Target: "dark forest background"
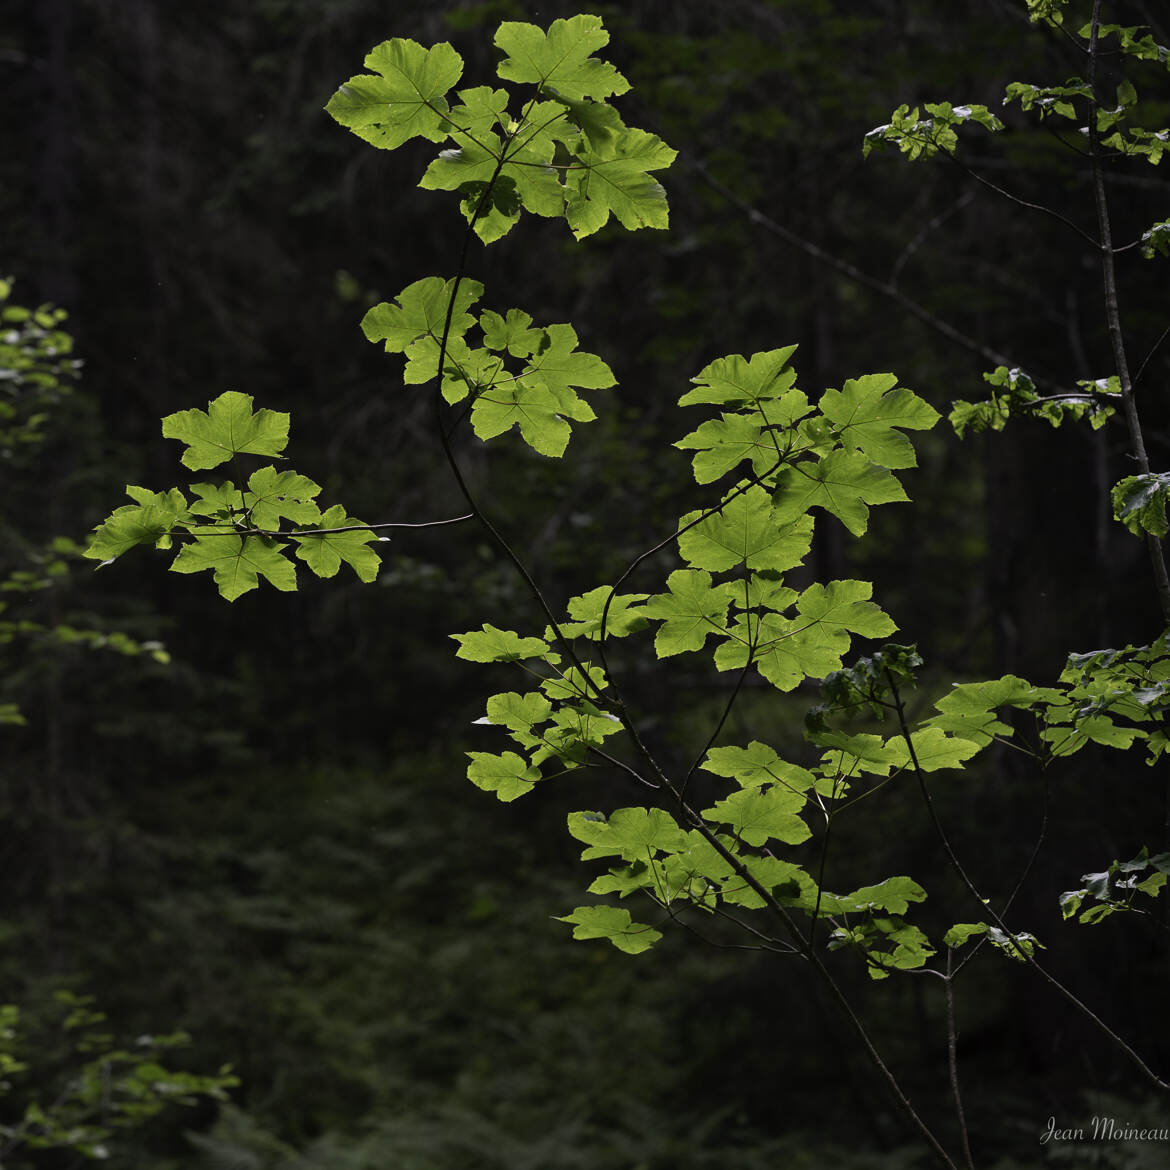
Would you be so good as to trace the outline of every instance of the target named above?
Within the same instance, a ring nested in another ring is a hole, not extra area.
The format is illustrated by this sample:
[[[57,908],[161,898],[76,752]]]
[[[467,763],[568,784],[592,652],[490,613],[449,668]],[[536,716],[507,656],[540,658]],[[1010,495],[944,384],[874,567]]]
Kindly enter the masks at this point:
[[[6,616],[162,640],[170,664],[30,635],[0,645],[0,702],[19,703],[27,723],[0,728],[0,996],[47,1020],[54,989],[94,995],[117,1035],[188,1029],[187,1068],[208,1071],[229,1060],[242,1081],[229,1106],[174,1109],[124,1138],[112,1161],[126,1167],[673,1170],[916,1165],[906,1135],[841,1022],[796,963],[709,949],[679,934],[638,959],[572,940],[560,922],[588,880],[563,816],[598,803],[587,782],[569,779],[515,805],[500,805],[463,778],[492,671],[456,661],[448,634],[480,626],[540,627],[531,602],[493,548],[470,528],[396,535],[376,585],[305,579],[294,596],[262,588],[231,605],[144,552],[97,573],[76,558],[48,589],[6,594]],[[462,511],[433,439],[427,397],[402,389],[399,366],[360,336],[362,313],[419,277],[453,271],[461,235],[454,198],[415,189],[431,144],[380,153],[339,128],[321,108],[374,44],[394,36],[453,41],[475,85],[494,69],[490,38],[498,19],[550,20],[579,11],[577,3],[335,0],[5,0],[0,6],[0,274],[15,278],[14,301],[64,307],[85,371],[37,449],[0,465],[0,572],[28,571],[55,536],[81,541],[132,485],[170,486],[176,452],[158,418],[234,389],[291,415],[295,465],[365,520],[430,520]],[[557,602],[611,577],[671,528],[694,486],[673,441],[692,425],[672,404],[711,358],[801,343],[795,361],[806,392],[887,369],[940,410],[981,393],[984,345],[1061,384],[1110,373],[1096,260],[1061,222],[1002,203],[947,160],[913,167],[888,154],[861,159],[861,137],[904,101],[999,102],[1008,80],[1058,83],[1081,68],[1060,40],[1031,27],[1015,1],[637,0],[592,6],[612,33],[609,56],[635,85],[618,106],[681,152],[669,173],[670,233],[606,231],[578,247],[561,224],[531,220],[470,262],[493,307],[523,306],[541,321],[570,321],[621,382],[564,462],[464,449],[484,500]],[[910,505],[878,510],[862,543],[831,522],[818,534],[817,577],[861,576],[926,659],[918,710],[953,682],[1014,672],[1046,683],[1072,651],[1151,640],[1160,627],[1144,549],[1109,516],[1108,487],[1128,472],[1122,433],[1025,421],[960,443],[943,424],[920,442]],[[1060,922],[1057,894],[1162,835],[1165,771],[1088,749],[1058,774],[1048,842],[1015,911],[1069,981],[1158,1067],[1168,1067],[1165,932],[1117,919],[1089,930]],[[1049,1115],[1160,1116],[1131,1069],[1025,971],[989,954],[960,993],[960,1052],[979,1164],[1035,1165]],[[1008,754],[993,754],[939,788],[945,818],[988,889],[1009,889],[1036,839],[1039,780]],[[858,965],[845,979],[922,1110],[949,1125],[941,1005],[922,979],[871,985]],[[1092,229],[1092,194],[1076,159],[1016,110],[1003,137],[971,133],[969,158],[993,180]],[[908,873],[946,888],[945,864],[910,792],[845,842],[859,873]],[[645,666],[632,682],[662,744],[687,754],[723,693],[684,659]],[[1166,269],[1133,251],[1119,261],[1131,353],[1140,361],[1166,326]],[[1118,240],[1167,215],[1166,177],[1140,161],[1109,175]],[[1170,345],[1146,365],[1141,393],[1153,463],[1165,467],[1170,439]],[[749,694],[737,732],[767,711],[770,741],[798,755],[808,693],[780,696]],[[69,1060],[49,1026],[36,1063],[50,1097]],[[1162,4],[1113,6],[1170,44]],[[1170,111],[1170,78],[1152,71],[1140,91],[1155,113]],[[955,327],[971,344],[948,338],[906,308],[907,299]],[[888,286],[882,293],[814,254],[818,249]],[[30,1152],[22,1166],[66,1166],[65,1154]]]

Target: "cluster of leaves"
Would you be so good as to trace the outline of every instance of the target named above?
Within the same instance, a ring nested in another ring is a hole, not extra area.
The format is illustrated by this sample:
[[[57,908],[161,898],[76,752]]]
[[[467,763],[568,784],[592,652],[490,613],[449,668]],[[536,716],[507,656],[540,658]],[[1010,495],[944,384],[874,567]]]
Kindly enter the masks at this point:
[[[924,104],[926,117],[921,116],[919,108],[901,105],[892,113],[890,123],[879,126],[867,132],[863,141],[863,155],[867,157],[875,145],[883,144],[894,145],[912,161],[930,158],[940,153],[954,155],[958,142],[957,129],[971,121],[992,131],[1003,130],[1003,124],[985,105],[967,104],[955,106],[948,102]]]
[[[1042,397],[1028,374],[1021,369],[999,366],[994,371],[983,374],[983,378],[992,388],[990,398],[980,401],[956,400],[948,419],[960,439],[967,430],[977,434],[986,430],[1002,431],[1012,414],[1043,419],[1058,428],[1066,420],[1087,420],[1094,430],[1101,429],[1116,412],[1116,404],[1120,397],[1119,381],[1116,376],[1091,380],[1077,380],[1077,392]]]
[[[485,85],[459,90],[453,103],[448,95],[463,73],[463,60],[449,43],[426,48],[413,41],[399,38],[379,44],[364,59],[369,72],[352,77],[331,99],[326,109],[338,122],[378,148],[394,149],[415,136],[451,145],[426,169],[420,187],[459,192],[463,215],[485,243],[501,238],[518,222],[522,212],[566,220],[577,240],[598,231],[613,216],[627,229],[668,226],[666,194],[651,173],[669,166],[676,154],[654,134],[627,127],[607,99],[626,92],[630,85],[616,68],[592,55],[610,40],[598,16],[580,15],[554,22],[546,32],[528,23],[503,22],[495,35],[495,46],[505,55],[496,72],[503,81],[534,88],[508,111],[514,95]]]
[[[895,473],[917,463],[906,430],[929,429],[940,416],[889,374],[869,375],[825,392],[815,407],[797,386],[789,348],[715,360],[697,376],[679,404],[716,407],[720,412],[675,444],[692,454],[693,477],[700,484],[716,482],[746,463],[750,478],[737,481],[713,507],[680,516],[674,539],[685,566],[670,573],[662,594],[624,594],[602,586],[569,601],[568,620],[538,639],[492,628],[458,636],[460,656],[479,661],[516,662],[539,681],[538,691],[493,695],[482,721],[503,728],[522,751],[471,754],[470,779],[509,801],[533,788],[551,758],[562,769],[602,763],[638,769],[637,732],[605,676],[604,642],[652,630],[658,658],[707,651],[717,671],[756,671],[779,691],[790,691],[808,678],[837,677],[854,637],[880,638],[894,631],[893,621],[871,600],[869,583],[845,579],[794,590],[783,575],[801,565],[811,548],[814,507],[833,514],[858,536],[865,532],[871,505],[907,499]],[[681,820],[662,807],[579,812],[569,818],[569,832],[587,846],[582,859],[617,859],[590,887],[592,894],[648,897],[667,918],[688,907],[719,916],[768,907],[833,922],[830,946],[859,948],[873,977],[923,964],[933,951],[921,930],[904,919],[909,907],[927,896],[914,880],[900,875],[844,895],[823,890],[799,861],[780,854],[811,839],[808,815],[827,821],[859,780],[884,782],[912,762],[925,771],[958,766],[979,747],[934,728],[910,736],[850,736],[824,731],[812,738],[825,750],[811,768],[784,759],[767,743],[709,748],[697,768],[731,783],[729,793],[701,811],[683,804]],[[578,938],[605,938],[632,954],[649,948],[661,932],[614,905],[580,906],[565,918]],[[635,750],[618,759],[602,741],[624,729]]]
[[[467,311],[483,294],[483,285],[473,280],[458,281],[427,277],[405,288],[392,304],[382,303],[368,311],[361,324],[369,341],[383,343],[388,353],[403,353],[407,359],[403,381],[408,385],[428,383],[437,376],[442,359],[441,392],[451,405],[469,399],[471,428],[484,441],[517,427],[521,438],[538,453],[554,457],[562,456],[570,438],[570,422],[590,422],[597,416],[576,390],[612,388],[616,381],[609,367],[595,355],[577,350],[577,333],[567,323],[535,328],[530,315],[513,307],[504,315],[486,309],[477,318]],[[483,344],[473,348],[467,341],[468,330],[477,324]],[[508,359],[520,365],[509,369]]]
[[[368,544],[380,538],[337,504],[323,510],[315,500],[322,488],[306,477],[268,464],[251,473],[239,488],[233,481],[191,483],[189,499],[177,486],[162,493],[131,485],[126,490],[134,503],[117,509],[93,532],[84,555],[107,565],[136,545],[148,544],[164,550],[180,545],[170,569],[183,574],[210,570],[221,595],[230,602],[257,586],[261,576],[282,592],[296,589],[296,567],[286,554],[292,541],[296,557],[319,577],[334,577],[344,560],[364,582],[374,580],[381,560]],[[289,414],[266,409],[253,412],[251,396],[228,391],[210,403],[207,412],[191,408],[165,417],[161,433],[186,445],[180,461],[191,471],[207,470],[243,456],[279,457],[288,442]]]
[[[1071,654],[1055,687],[1039,687],[1011,674],[988,682],[958,684],[936,705],[941,714],[928,721],[929,725],[983,745],[998,738],[1012,738],[1017,747],[1030,747],[998,713],[1006,707],[1033,715],[1038,734],[1030,749],[1042,763],[1074,754],[1090,743],[1128,751],[1136,741],[1145,744],[1151,765],[1167,750],[1166,718],[1170,708],[1170,651],[1165,633],[1149,645]]]
[[[939,414],[890,374],[869,374],[824,392],[815,404],[798,387],[790,347],[717,359],[700,372],[678,404],[714,408],[713,415],[679,441],[700,487],[735,477],[712,505],[682,515],[671,538],[683,563],[656,594],[618,592],[645,554],[614,584],[570,599],[566,616],[533,635],[491,626],[455,636],[463,660],[517,664],[530,678],[529,689],[492,695],[479,722],[503,729],[516,750],[469,753],[471,782],[509,802],[560,772],[599,765],[626,773],[660,793],[655,806],[574,813],[568,823],[588,859],[612,859],[590,893],[648,898],[664,921],[688,910],[729,917],[764,909],[791,925],[790,948],[806,950],[822,917],[830,922],[829,947],[857,949],[874,977],[922,966],[936,950],[906,914],[927,892],[901,874],[841,895],[821,887],[798,851],[814,830],[900,773],[958,768],[1009,728],[997,715],[1005,705],[1037,716],[1041,758],[1067,754],[1092,741],[1122,747],[1145,737],[1155,757],[1164,747],[1157,734],[1114,721],[1144,719],[1161,706],[1162,652],[1123,654],[1115,675],[1140,662],[1146,674],[1109,687],[1103,669],[1065,671],[1061,688],[1039,688],[1014,677],[956,688],[922,728],[900,724],[891,736],[833,730],[829,715],[862,706],[902,714],[896,688],[913,681],[914,650],[894,647],[844,668],[854,638],[885,638],[896,628],[863,581],[840,580],[794,588],[785,577],[807,560],[818,507],[862,537],[872,506],[908,499],[896,473],[917,466],[908,431],[931,429]],[[508,91],[482,87],[447,96],[463,69],[451,46],[389,40],[366,57],[367,73],[351,79],[329,102],[330,114],[365,140],[389,150],[416,136],[453,144],[426,170],[421,186],[458,191],[469,228],[490,244],[512,228],[523,211],[565,219],[578,239],[602,227],[612,213],[627,228],[667,226],[666,195],[648,173],[669,165],[674,153],[652,136],[626,127],[606,100],[629,87],[616,69],[591,54],[608,40],[598,18],[581,16],[542,29],[506,21],[496,35],[502,80],[536,87],[510,114]],[[512,430],[539,454],[561,456],[574,423],[595,417],[577,391],[609,388],[614,375],[597,356],[577,351],[577,335],[567,323],[540,327],[522,310],[470,312],[485,290],[461,273],[452,278],[424,277],[369,312],[361,324],[368,339],[406,357],[405,384],[435,383],[442,401],[462,409],[443,439],[465,418],[482,441]],[[198,483],[161,494],[129,487],[134,505],[117,510],[95,533],[86,555],[106,563],[136,544],[181,545],[172,567],[185,573],[210,568],[224,597],[235,598],[265,577],[280,590],[296,588],[287,545],[319,575],[331,576],[344,559],[366,580],[376,571],[372,529],[334,509],[321,513],[312,481],[267,465],[241,485]],[[819,758],[807,764],[784,759],[766,743],[716,747],[717,731],[684,779],[666,777],[640,741],[637,725],[610,677],[607,643],[652,632],[656,657],[706,652],[717,672],[739,671],[731,702],[750,671],[781,692],[826,677],[828,701],[808,723]],[[225,394],[204,411],[183,411],[164,420],[163,434],[188,444],[182,462],[199,471],[244,455],[278,457],[287,442],[288,415],[253,408],[246,395]],[[997,392],[990,404],[959,404],[955,428],[1000,428],[1013,407],[1040,414],[1055,425],[1070,415],[1105,422],[1116,380],[1083,383],[1084,394],[1042,400],[1024,373],[1003,368],[986,377]],[[1001,129],[984,106],[927,105],[925,119],[904,107],[866,141],[895,143],[913,159],[956,149],[956,128],[970,121]],[[648,949],[661,933],[617,905],[580,906],[565,918],[579,938],[604,938],[631,954]],[[958,924],[942,941],[952,949],[981,934],[1014,958],[1028,958],[1039,943],[996,922]],[[687,803],[686,787],[697,770],[728,782],[722,796],[702,810]]]
[[[23,1147],[30,1150],[67,1150],[91,1160],[106,1160],[115,1151],[119,1135],[143,1125],[172,1104],[194,1105],[201,1099],[226,1100],[226,1090],[239,1083],[227,1064],[212,1075],[194,1074],[169,1066],[171,1055],[191,1042],[185,1033],[138,1036],[132,1048],[114,1047],[113,1037],[102,1029],[106,1016],[92,1007],[93,998],[62,991],[54,994],[52,1022],[59,1035],[47,1036],[27,1023],[17,1004],[0,1004],[0,1107],[7,1116],[0,1126],[0,1157],[5,1159]],[[46,1051],[62,1041],[70,1052],[64,1067],[54,1073],[42,1067]],[[51,1081],[58,1081],[54,1093],[45,1095]]]
[[[1106,870],[1082,875],[1083,887],[1062,893],[1059,899],[1064,919],[1073,919],[1084,925],[1096,924],[1115,913],[1122,912],[1149,913],[1136,901],[1137,895],[1156,897],[1164,890],[1170,869],[1170,853],[1163,852],[1151,857],[1144,847],[1135,858],[1123,862],[1114,860]]]
[[[61,326],[67,315],[65,311],[50,305],[42,305],[34,309],[11,303],[12,280],[0,278],[0,459],[12,460],[23,447],[43,441],[45,424],[52,412],[72,391],[72,383],[78,376],[81,363],[72,357],[73,339]]]

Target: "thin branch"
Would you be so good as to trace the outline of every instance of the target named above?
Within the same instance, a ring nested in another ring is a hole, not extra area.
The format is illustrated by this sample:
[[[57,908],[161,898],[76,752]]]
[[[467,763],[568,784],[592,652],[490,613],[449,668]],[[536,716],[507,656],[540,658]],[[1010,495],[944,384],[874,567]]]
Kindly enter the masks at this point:
[[[1019,942],[1002,917],[979,892],[956,855],[937,813],[919,762],[905,714],[904,706],[891,672],[886,671],[894,701],[900,732],[907,746],[912,768],[917,778],[921,794],[933,827],[950,864],[967,890],[980,907],[980,911],[990,916],[1001,931],[1019,958],[1031,967],[1070,1003],[1097,1026],[1111,1042],[1127,1055],[1141,1072],[1159,1088],[1170,1091],[1170,1084],[1152,1071],[1133,1048],[1070,990],[1046,970]]]
[[[1009,357],[976,340],[942,319],[891,284],[869,275],[850,263],[830,253],[785,227],[740,197],[737,193],[714,177],[702,161],[688,156],[685,161],[708,185],[741,211],[752,221],[804,253],[862,285],[893,301],[920,321],[951,341],[994,365],[1014,366],[1018,364]]]
[[[968,1170],[975,1170],[969,1142],[969,1133],[959,1084],[957,1052],[957,1033],[956,1026],[952,968],[954,953],[953,949],[947,947],[947,970],[944,985],[946,1009],[948,1069],[952,1095],[956,1112],[964,1155]]]
[[[1097,109],[1096,91],[1097,53],[1101,0],[1094,0],[1090,26],[1088,84],[1092,96],[1088,124],[1094,194],[1101,241],[1100,248],[1106,320],[1120,387],[1123,410],[1130,441],[1131,454],[1142,474],[1150,474],[1150,468],[1130,374],[1120,315],[1109,209],[1104,180],[1096,115]],[[1170,625],[1170,578],[1160,540],[1151,533],[1146,533],[1146,543],[1164,624]]]

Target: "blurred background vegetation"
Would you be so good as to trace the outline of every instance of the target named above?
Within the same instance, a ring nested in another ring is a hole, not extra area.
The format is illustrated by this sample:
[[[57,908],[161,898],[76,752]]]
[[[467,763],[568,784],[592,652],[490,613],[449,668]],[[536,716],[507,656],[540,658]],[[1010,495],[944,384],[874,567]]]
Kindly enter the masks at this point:
[[[75,346],[0,419],[0,713],[17,704],[24,721],[2,725],[0,998],[22,1005],[26,1071],[12,1077],[2,1122],[67,1081],[74,1059],[55,1021],[53,994],[94,995],[116,1037],[187,1030],[182,1067],[210,1074],[229,1061],[241,1083],[224,1105],[203,1096],[117,1137],[114,1165],[252,1170],[671,1170],[915,1166],[919,1158],[839,1020],[799,967],[674,936],[640,959],[571,940],[558,922],[586,884],[564,813],[623,797],[572,777],[516,806],[501,806],[462,778],[491,671],[455,662],[447,635],[488,621],[513,629],[541,623],[496,550],[465,528],[396,535],[377,585],[305,579],[295,596],[260,589],[231,604],[144,554],[95,574],[74,548],[132,484],[169,486],[175,451],[159,437],[159,417],[234,389],[293,415],[295,466],[367,520],[429,520],[461,511],[430,433],[430,407],[356,328],[366,308],[422,276],[452,271],[459,241],[455,200],[415,189],[431,144],[378,153],[335,125],[321,108],[374,44],[394,36],[455,43],[474,85],[493,71],[491,35],[500,18],[549,22],[581,5],[513,0],[6,1],[0,5],[0,74],[8,98],[0,163],[1,274],[13,278],[12,304],[61,306]],[[673,208],[670,234],[608,230],[579,248],[560,224],[533,220],[470,262],[492,305],[572,324],[622,383],[562,465],[516,447],[487,461],[471,441],[463,452],[484,500],[558,602],[615,575],[691,504],[688,462],[666,445],[695,424],[673,410],[690,377],[715,356],[801,343],[795,361],[806,392],[887,369],[945,413],[955,397],[978,397],[987,360],[813,252],[822,249],[1031,371],[1063,383],[1110,373],[1095,259],[1063,224],[999,202],[958,167],[861,156],[861,136],[904,101],[998,102],[1008,80],[1058,83],[1081,67],[1061,41],[1030,27],[1015,0],[673,0],[590,5],[613,34],[609,56],[636,87],[618,105],[681,152],[665,181]],[[818,533],[815,577],[861,576],[928,661],[919,704],[955,681],[1014,672],[1047,682],[1070,651],[1149,640],[1159,627],[1143,548],[1108,516],[1108,486],[1128,472],[1121,433],[1023,423],[960,443],[942,426],[918,444],[921,467],[906,478],[914,505],[879,510],[863,543],[828,521]],[[1018,902],[1018,921],[1047,943],[1049,961],[1157,1066],[1168,1063],[1165,931],[1116,918],[1090,931],[1060,922],[1056,896],[1114,858],[1162,847],[1164,774],[1087,750],[1056,776],[1049,842]],[[1034,1166],[1048,1116],[1165,1117],[1127,1067],[1028,974],[985,954],[960,989],[960,1050],[979,1164]],[[1007,755],[937,785],[944,818],[989,892],[1010,890],[1038,833],[1042,779]],[[924,1113],[949,1125],[941,1000],[920,978],[877,984],[842,969],[874,1033]],[[992,179],[1091,228],[1092,196],[1079,161],[1016,112],[995,141],[971,134],[970,155]],[[907,871],[932,890],[923,925],[946,927],[951,882],[918,802],[889,795],[880,823],[845,826],[837,855],[864,880]],[[630,684],[667,759],[694,754],[725,691],[685,660],[639,666]],[[1131,252],[1122,259],[1123,308],[1138,361],[1166,326],[1165,268]],[[726,736],[760,735],[798,758],[807,694],[748,693]],[[1117,238],[1128,241],[1166,213],[1167,182],[1138,162],[1110,174]],[[1143,372],[1150,458],[1163,467],[1170,444],[1169,346]],[[1153,69],[1140,90],[1160,126],[1170,117],[1170,82]],[[1170,44],[1160,4],[1111,6]],[[70,1154],[20,1149],[11,1170],[72,1165]],[[1110,1165],[1142,1166],[1136,1147]]]

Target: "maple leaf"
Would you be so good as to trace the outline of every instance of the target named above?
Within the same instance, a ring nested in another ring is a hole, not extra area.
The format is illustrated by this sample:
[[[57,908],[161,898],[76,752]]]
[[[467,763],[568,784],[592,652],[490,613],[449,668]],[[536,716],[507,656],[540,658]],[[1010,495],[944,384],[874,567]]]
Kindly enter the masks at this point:
[[[304,562],[318,577],[327,578],[336,575],[343,561],[350,565],[360,580],[368,583],[375,579],[380,566],[380,559],[376,552],[368,547],[369,543],[378,539],[373,531],[366,529],[355,529],[350,531],[293,537],[298,545],[296,557]],[[318,523],[321,528],[345,528],[361,524],[361,521],[347,515],[342,505],[334,505],[321,515]]]
[[[507,21],[500,24],[494,39],[496,46],[509,55],[498,66],[497,73],[503,79],[552,89],[567,98],[577,100],[586,98],[601,99],[626,92],[630,87],[628,81],[610,64],[592,56],[593,52],[609,43],[609,35],[602,26],[601,18],[593,15],[578,15],[566,20],[556,19],[546,32],[529,23]]]
[[[242,537],[232,534],[200,534],[200,529],[194,529],[194,542],[183,546],[170,567],[177,573],[193,573],[210,569],[221,594],[227,601],[233,601],[243,594],[257,587],[261,575],[280,591],[296,591],[296,567],[279,551],[286,546],[262,537]]]
[[[180,461],[191,470],[209,469],[222,464],[237,454],[277,456],[284,450],[288,440],[289,414],[266,409],[253,413],[251,396],[236,392],[226,392],[209,403],[207,412],[189,409],[166,416],[162,421],[162,435],[188,444]]]
[[[875,464],[860,452],[837,450],[815,461],[809,460],[782,469],[777,478],[778,486],[774,497],[777,510],[784,515],[799,515],[808,512],[811,507],[819,506],[832,513],[856,536],[863,535],[867,528],[870,504],[907,501],[908,497],[898,480],[886,469]]]
[[[656,136],[641,130],[628,128],[599,145],[587,144],[578,154],[579,165],[571,168],[566,177],[567,204],[565,215],[575,237],[579,240],[599,230],[612,214],[628,231],[646,227],[664,229],[668,227],[669,215],[665,190],[648,172],[669,167],[678,153]]]
[[[871,374],[845,383],[842,390],[827,389],[818,404],[822,414],[840,428],[840,438],[847,450],[860,450],[874,463],[886,468],[899,469],[915,467],[917,463],[913,447],[909,439],[896,428],[925,430],[932,428],[941,416],[922,399],[906,388],[895,388],[898,379],[892,374]]]
[[[137,502],[116,509],[91,535],[83,554],[87,558],[109,563],[137,544],[154,544],[187,516],[187,502],[178,488],[165,493],[156,493],[144,488],[128,485],[125,492]]]
[[[740,353],[717,358],[691,379],[696,387],[679,398],[679,405],[706,404],[741,406],[788,395],[797,375],[788,362],[797,347],[793,346],[754,354],[747,360]],[[807,398],[797,418],[809,411]]]
[[[783,571],[801,563],[811,547],[813,522],[811,517],[803,515],[785,519],[776,514],[766,489],[754,484],[723,505],[720,511],[710,516],[679,536],[679,550],[684,559],[694,567],[719,572],[743,565],[750,569]],[[699,513],[691,513],[680,518],[680,528],[690,524]]]
[[[396,38],[377,45],[365,58],[363,65],[374,73],[354,76],[341,86],[324,108],[333,118],[361,138],[379,148],[394,149],[413,137],[419,136],[434,141],[443,141],[448,135],[446,94],[458,81],[463,69],[462,59],[449,43],[440,43],[428,49],[410,39]]]
[[[727,613],[732,597],[732,583],[726,582],[713,587],[710,573],[702,570],[685,569],[672,572],[667,580],[668,593],[652,596],[640,610],[644,616],[663,621],[655,637],[655,648],[659,659],[683,652],[701,650],[709,634],[722,633],[727,627]]]

